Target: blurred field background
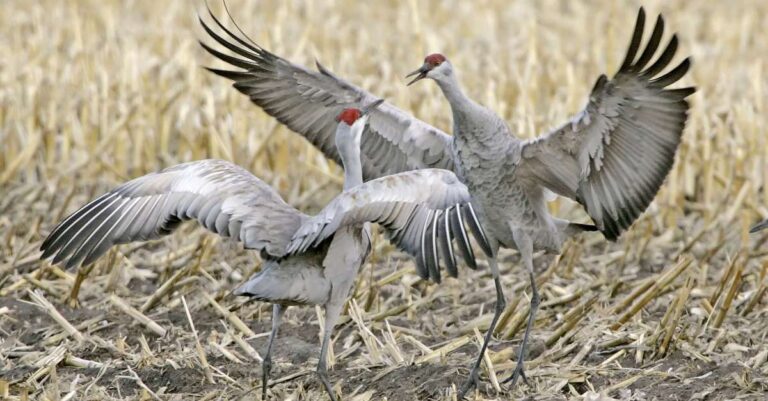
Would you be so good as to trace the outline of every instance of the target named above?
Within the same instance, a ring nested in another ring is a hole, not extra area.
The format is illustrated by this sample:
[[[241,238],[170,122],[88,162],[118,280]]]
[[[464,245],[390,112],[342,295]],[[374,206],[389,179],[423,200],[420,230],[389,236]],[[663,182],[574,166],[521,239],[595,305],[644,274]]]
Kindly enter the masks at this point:
[[[747,235],[748,226],[768,214],[768,136],[765,132],[768,85],[768,2],[560,1],[269,1],[228,0],[239,25],[260,45],[293,61],[311,66],[316,58],[332,71],[450,133],[450,110],[435,84],[423,83],[406,88],[403,76],[420,65],[425,54],[438,51],[450,57],[468,94],[505,116],[519,136],[535,136],[581,109],[598,74],[614,72],[625,54],[638,6],[644,5],[651,21],[662,11],[669,32],[680,34],[679,55],[694,55],[694,66],[685,83],[699,87],[674,169],[648,212],[615,244],[591,234],[568,244],[561,258],[538,257],[543,304],[536,322],[527,372],[533,387],[499,388],[497,383],[511,373],[529,304],[527,278],[514,252],[504,253],[501,264],[509,304],[486,362],[478,399],[688,400],[763,399],[768,388],[768,277],[768,237]],[[269,328],[270,306],[229,297],[230,290],[259,267],[259,257],[188,223],[176,234],[156,243],[121,246],[95,264],[79,290],[79,305],[69,299],[78,274],[38,261],[40,241],[62,217],[120,182],[181,162],[212,157],[235,161],[278,189],[290,204],[314,212],[341,189],[341,171],[303,140],[264,114],[222,80],[200,68],[217,64],[196,43],[206,36],[195,19],[206,7],[198,1],[4,0],[0,10],[0,400],[248,400],[260,398],[260,358]],[[332,379],[344,400],[455,400],[453,386],[461,386],[492,313],[493,287],[487,270],[469,271],[438,286],[418,281],[411,263],[378,237],[371,259],[362,270],[343,325],[335,334]],[[319,348],[317,310],[290,308],[274,352],[272,400],[328,399],[313,373]],[[585,216],[568,201],[551,204],[561,216],[579,219]],[[215,14],[224,18],[223,4],[210,0]]]

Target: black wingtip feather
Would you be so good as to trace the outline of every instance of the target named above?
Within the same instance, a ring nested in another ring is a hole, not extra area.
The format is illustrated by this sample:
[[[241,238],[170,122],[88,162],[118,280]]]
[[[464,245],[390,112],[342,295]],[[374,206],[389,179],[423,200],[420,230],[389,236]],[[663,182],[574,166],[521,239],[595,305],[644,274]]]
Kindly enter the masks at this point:
[[[696,87],[686,87],[684,88],[672,89],[666,90],[664,92],[666,96],[676,100],[682,100],[696,92]]]
[[[464,208],[466,217],[469,224],[472,230],[473,235],[479,244],[481,248],[488,258],[493,256],[493,252],[483,229],[477,217],[471,204],[469,202]]]
[[[593,232],[598,231],[598,230],[597,226],[589,224],[573,223],[568,224],[579,231],[589,232]]]
[[[243,81],[253,78],[248,72],[239,71],[225,70],[215,68],[207,67],[202,67],[210,72],[233,81]]]
[[[217,42],[228,49],[233,52],[249,59],[252,59],[258,56],[248,50],[244,49],[225,39],[216,33],[205,24],[202,19],[199,19],[200,23],[209,36],[213,38]],[[225,28],[221,28],[231,36],[240,42],[240,40]]]
[[[436,283],[440,283],[440,267],[439,262],[437,259],[437,250],[435,240],[435,235],[434,218],[437,214],[437,212],[433,210],[428,210],[421,239],[422,247],[421,254],[430,279]]]
[[[68,216],[62,221],[56,225],[52,231],[41,245],[41,250],[44,248],[53,248],[53,250],[57,250],[63,233],[64,233],[71,229],[72,223],[75,223],[86,214],[106,200],[106,198],[110,197],[114,194],[111,191],[98,197]]]
[[[425,265],[424,264],[424,257],[422,256],[417,259],[416,264],[416,272],[419,277],[423,280],[429,280],[429,274]]]
[[[663,52],[659,57],[654,64],[653,64],[647,69],[641,73],[641,76],[648,78],[652,77],[664,69],[669,63],[674,56],[677,50],[678,44],[677,34],[674,34],[671,38],[669,43]]]
[[[656,52],[664,31],[664,20],[661,14],[658,17],[651,36],[643,52],[637,61],[631,68],[636,71],[642,70],[651,59]]]
[[[462,219],[460,206],[457,203],[453,208],[450,214],[450,221],[453,233],[463,258],[468,267],[474,270],[477,270],[477,266],[473,249],[472,248],[467,237],[466,229],[464,227]]]
[[[239,43],[243,46],[252,51],[257,55],[261,55],[264,50],[259,47],[249,36],[244,33],[232,16],[225,1],[224,3],[225,9],[230,20],[235,26],[240,33],[247,39],[252,43],[249,43],[244,40],[224,26],[216,16],[212,12],[209,7],[208,11],[209,14],[218,27],[226,33],[230,37]],[[208,30],[204,22],[201,21],[204,27],[208,32]],[[231,42],[230,45],[235,46],[231,44]]]
[[[618,238],[621,232],[621,230],[613,219],[606,219],[605,224],[604,222],[604,227],[601,231],[604,236],[608,241],[615,242]]]
[[[39,251],[43,252],[42,253],[39,259],[40,260],[46,260],[50,258],[54,253],[55,249],[51,247],[45,247],[45,248],[41,246],[39,250]]]
[[[690,57],[683,60],[680,64],[670,71],[664,75],[658,78],[649,82],[653,85],[662,88],[674,83],[684,76],[690,68],[691,62]]]
[[[231,33],[224,27],[219,23],[219,26],[239,42],[250,49],[262,56],[270,56],[271,54],[260,46],[245,33],[241,28],[237,22],[232,15],[226,2],[227,1],[223,1],[224,7],[227,14],[230,20],[239,32],[250,42],[250,44],[240,39],[238,36]]]
[[[246,70],[256,67],[256,65],[246,60],[245,60],[225,54],[214,49],[209,46],[202,41],[197,41],[204,49],[217,58],[230,64]]]
[[[428,210],[427,215],[424,222],[424,226],[422,228],[420,244],[420,264],[421,265],[417,264],[417,270],[419,270],[419,274],[422,278],[426,278],[430,277],[430,267],[428,258],[427,245],[427,232],[431,218],[432,214],[432,210]]]
[[[591,93],[596,93],[600,92],[608,81],[608,79],[606,75],[605,74],[601,74],[595,82],[592,89]]]
[[[453,207],[446,210],[443,216],[443,226],[441,238],[441,247],[449,276],[456,278],[458,277],[458,272],[455,255],[452,244],[452,236],[450,224],[450,214]]]
[[[643,8],[641,7],[638,12],[635,27],[631,41],[624,60],[619,70],[625,70],[629,68],[632,64],[636,56],[636,54],[642,40],[643,32],[645,21],[645,13]]]
[[[437,236],[437,222],[442,212],[438,210],[431,213],[430,218],[427,222],[429,237],[427,241],[428,247],[425,249],[429,251],[427,254],[427,266],[430,278],[436,283],[441,283],[441,277],[437,243],[436,244]]]

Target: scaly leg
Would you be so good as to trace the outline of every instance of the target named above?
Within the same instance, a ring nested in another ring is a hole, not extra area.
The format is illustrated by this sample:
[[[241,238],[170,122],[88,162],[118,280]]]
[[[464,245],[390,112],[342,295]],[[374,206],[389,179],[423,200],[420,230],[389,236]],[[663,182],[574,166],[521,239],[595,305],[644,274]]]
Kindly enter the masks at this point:
[[[529,273],[529,277],[532,290],[532,294],[530,308],[529,317],[523,339],[518,356],[516,368],[511,376],[502,382],[507,383],[511,381],[511,387],[517,383],[518,378],[522,378],[525,383],[530,386],[524,371],[524,363],[530,331],[535,321],[535,317],[540,301],[540,299],[536,284],[533,266],[533,244],[531,239],[527,234],[517,231],[514,238],[520,252],[523,261]]]
[[[266,353],[263,360],[262,367],[262,400],[267,400],[267,393],[269,376],[272,365],[271,354],[273,346],[273,343],[278,334],[279,327],[281,323],[281,319],[286,308],[279,304],[273,304],[272,328],[269,339]]]
[[[327,358],[328,348],[330,344],[330,337],[340,316],[344,302],[343,298],[339,299],[335,299],[332,297],[328,304],[325,305],[325,322],[320,355],[317,369],[317,373],[329,396],[332,401],[338,401],[334,394],[332,386],[327,375]]]
[[[458,399],[463,399],[467,392],[478,385],[479,368],[485,354],[489,342],[492,336],[499,318],[506,306],[506,301],[503,292],[502,285],[500,281],[497,263],[495,254],[489,261],[490,268],[492,273],[496,290],[496,298],[494,315],[487,331],[479,354],[470,372],[468,379],[462,387],[458,395]]]
[[[80,306],[79,301],[79,293],[81,285],[86,278],[90,273],[94,266],[94,263],[86,267],[81,266],[78,270],[75,280],[68,298],[68,303],[71,309],[77,308]]]

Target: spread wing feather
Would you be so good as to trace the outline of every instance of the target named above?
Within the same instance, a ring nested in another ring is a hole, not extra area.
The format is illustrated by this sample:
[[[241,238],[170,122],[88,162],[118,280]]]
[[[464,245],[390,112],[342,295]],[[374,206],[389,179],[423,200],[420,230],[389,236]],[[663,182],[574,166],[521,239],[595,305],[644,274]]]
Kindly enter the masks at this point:
[[[155,239],[172,232],[184,220],[195,219],[206,228],[224,237],[231,237],[243,243],[246,248],[262,250],[275,257],[281,256],[295,231],[307,217],[288,204],[269,186],[242,168],[226,161],[218,160],[203,160],[178,165],[134,179],[112,190],[84,206],[57,225],[42,244],[43,258],[53,257],[54,264],[65,261],[68,268],[93,262],[115,244]]]
[[[218,34],[200,18],[201,26],[213,40],[236,55],[229,55],[201,42],[204,49],[214,56],[240,70],[236,71],[208,68],[214,73],[234,81],[234,87],[248,96],[252,102],[292,130],[301,135],[331,159],[341,162],[333,139],[336,125],[335,117],[345,108],[359,108],[380,98],[339,78],[317,62],[317,71],[313,71],[288,61],[235,34],[225,27],[209,10],[210,17],[224,34]],[[384,103],[371,113],[366,132],[362,135],[361,154],[364,178],[367,180],[405,171],[423,168],[440,168],[453,170],[451,145],[452,137],[438,129],[415,118],[389,103]]]
[[[460,213],[465,210],[471,210],[471,199],[467,188],[451,171],[436,169],[422,169],[375,179],[345,191],[334,199],[319,213],[306,221],[296,232],[288,248],[289,253],[300,253],[321,243],[343,226],[371,222],[378,223],[388,230],[389,239],[404,251],[416,257],[419,275],[440,282],[440,257],[446,263],[449,275],[455,276],[457,272],[452,246],[446,247],[450,240],[456,237],[468,266],[477,267],[465,227],[471,227],[481,230],[475,234],[483,249],[490,248],[487,244],[479,241],[486,239],[477,221],[466,223],[462,219],[474,219],[474,213]],[[451,224],[452,219],[461,220]],[[461,227],[457,233],[454,227]]]
[[[636,220],[651,202],[671,169],[686,121],[689,105],[686,98],[695,92],[695,88],[666,89],[685,75],[691,65],[688,58],[662,76],[656,76],[669,65],[677,49],[677,38],[673,36],[666,48],[651,66],[645,68],[657,51],[664,29],[664,20],[659,16],[651,36],[639,57],[646,13],[641,8],[626,57],[617,74],[610,81],[604,74],[598,78],[590,95],[586,108],[569,122],[547,134],[523,144],[518,178],[535,180],[558,194],[574,199],[583,205],[598,227],[608,239],[615,239]]]

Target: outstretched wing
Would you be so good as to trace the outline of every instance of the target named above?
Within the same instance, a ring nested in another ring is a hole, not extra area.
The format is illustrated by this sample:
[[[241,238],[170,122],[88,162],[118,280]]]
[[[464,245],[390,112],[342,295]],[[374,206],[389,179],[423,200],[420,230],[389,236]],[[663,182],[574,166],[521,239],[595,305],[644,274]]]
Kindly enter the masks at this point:
[[[87,204],[58,224],[42,244],[43,259],[53,256],[53,264],[65,261],[68,268],[93,262],[115,244],[154,239],[170,233],[184,220],[196,219],[206,228],[225,237],[232,237],[244,243],[245,248],[262,250],[275,257],[281,256],[295,231],[307,217],[289,205],[269,186],[244,169],[229,162],[220,160],[204,160],[182,164],[129,181]]]
[[[466,262],[471,267],[476,267],[474,254],[468,235],[469,227],[484,251],[490,254],[490,247],[478,222],[470,203],[470,195],[466,186],[450,171],[438,169],[422,169],[379,178],[345,191],[332,200],[320,213],[306,221],[296,232],[288,248],[288,252],[299,253],[316,246],[335,233],[340,227],[374,221],[388,230],[390,238],[398,247],[416,257],[419,275],[440,282],[440,271],[439,260],[441,255],[451,276],[457,276],[456,260],[451,240],[456,239]]]
[[[311,71],[273,54],[254,43],[248,42],[224,27],[209,10],[212,19],[224,33],[226,37],[219,35],[200,19],[203,28],[213,39],[239,57],[225,54],[201,42],[202,46],[211,54],[241,70],[236,71],[207,68],[212,72],[234,81],[234,87],[248,96],[252,102],[292,130],[303,136],[328,157],[340,164],[340,159],[334,141],[334,134],[337,123],[334,118],[345,108],[359,108],[380,98],[337,77],[318,63],[318,72]],[[389,103],[384,103],[371,113],[367,130],[362,136],[361,153],[364,179],[368,180],[400,172],[423,168],[441,168],[453,170],[453,162],[451,148],[451,136],[415,118]]]
[[[636,58],[642,39],[645,15],[641,7],[627,55],[617,74],[609,81],[605,75],[600,76],[593,88],[586,108],[569,122],[552,132],[523,144],[518,177],[539,183],[559,194],[574,199],[583,205],[607,239],[616,239],[649,205],[671,169],[686,121],[689,103],[684,99],[695,92],[695,88],[665,89],[686,74],[691,63],[688,58],[662,76],[655,77],[669,64],[677,49],[677,40],[674,35],[666,48],[654,63],[645,68],[658,48],[664,28],[664,20],[659,16],[652,34],[641,54]]]

